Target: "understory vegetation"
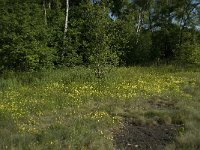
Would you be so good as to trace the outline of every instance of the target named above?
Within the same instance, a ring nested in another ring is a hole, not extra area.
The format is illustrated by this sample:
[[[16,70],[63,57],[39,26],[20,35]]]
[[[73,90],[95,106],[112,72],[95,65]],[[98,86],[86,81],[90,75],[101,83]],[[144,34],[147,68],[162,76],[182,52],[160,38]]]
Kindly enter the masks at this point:
[[[82,67],[67,68],[58,70],[48,70],[40,72],[25,72],[18,73],[10,71],[4,72],[0,79],[0,149],[28,149],[26,150],[45,149],[116,149],[116,144],[114,134],[123,124],[124,118],[128,118],[141,125],[157,126],[162,124],[169,125],[178,125],[179,127],[176,132],[176,136],[173,142],[164,145],[166,149],[196,150],[200,148],[200,125],[200,69],[189,67],[187,68],[167,66],[159,67],[145,67],[113,68],[101,78],[97,78],[93,69]]]

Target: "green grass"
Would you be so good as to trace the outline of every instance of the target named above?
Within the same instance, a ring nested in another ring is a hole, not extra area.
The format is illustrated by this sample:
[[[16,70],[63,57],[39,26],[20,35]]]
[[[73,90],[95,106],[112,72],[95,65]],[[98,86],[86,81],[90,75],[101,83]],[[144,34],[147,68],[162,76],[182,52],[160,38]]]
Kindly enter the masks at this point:
[[[0,79],[0,149],[28,150],[43,149],[50,149],[54,150],[59,149],[115,149],[113,144],[112,131],[122,125],[122,121],[124,116],[132,118],[141,123],[150,124],[152,123],[181,124],[185,125],[180,130],[174,143],[166,147],[166,149],[192,149],[196,150],[200,148],[200,70],[196,68],[181,68],[169,66],[163,67],[141,67],[119,68],[114,68],[101,79],[96,78],[93,70],[81,67],[72,68],[68,68],[60,70],[51,70],[40,72],[23,73],[5,72]]]

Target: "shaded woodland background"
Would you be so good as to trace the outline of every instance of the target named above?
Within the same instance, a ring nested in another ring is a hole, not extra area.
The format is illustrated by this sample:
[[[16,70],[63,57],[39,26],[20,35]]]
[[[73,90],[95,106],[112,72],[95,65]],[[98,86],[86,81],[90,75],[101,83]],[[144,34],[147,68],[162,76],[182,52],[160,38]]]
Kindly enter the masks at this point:
[[[46,68],[56,68],[66,66],[76,66],[78,65],[91,66],[95,65],[100,66],[112,65],[113,66],[120,66],[143,65],[159,63],[194,64],[199,65],[200,63],[200,7],[200,0],[104,0],[69,0],[69,17],[68,26],[66,34],[64,33],[66,2],[65,0],[0,0],[0,71],[11,70],[23,71],[38,70]]]

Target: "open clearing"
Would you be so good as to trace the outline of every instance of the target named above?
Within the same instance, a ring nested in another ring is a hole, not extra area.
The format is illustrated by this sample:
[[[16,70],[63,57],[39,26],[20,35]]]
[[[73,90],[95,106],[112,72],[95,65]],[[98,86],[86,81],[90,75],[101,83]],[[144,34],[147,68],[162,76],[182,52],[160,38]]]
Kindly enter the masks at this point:
[[[101,79],[96,78],[93,70],[79,67],[69,69],[55,70],[51,70],[42,72],[20,73],[6,72],[1,76],[0,83],[0,149],[21,149],[25,150],[46,149],[50,149],[54,150],[59,149],[110,149],[135,149],[144,150],[149,149],[158,150],[167,149],[196,150],[200,149],[200,70],[196,68],[177,68],[170,66],[160,67],[142,67],[120,68],[114,68]]]

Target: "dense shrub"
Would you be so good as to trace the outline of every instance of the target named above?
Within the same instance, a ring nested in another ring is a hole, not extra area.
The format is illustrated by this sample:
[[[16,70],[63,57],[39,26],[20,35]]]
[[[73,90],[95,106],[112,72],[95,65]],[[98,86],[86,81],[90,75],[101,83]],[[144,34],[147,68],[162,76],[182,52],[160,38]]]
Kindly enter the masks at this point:
[[[199,65],[200,63],[200,44],[196,44],[184,43],[184,44],[178,47],[175,52],[176,54],[176,59],[182,63],[196,64]]]

